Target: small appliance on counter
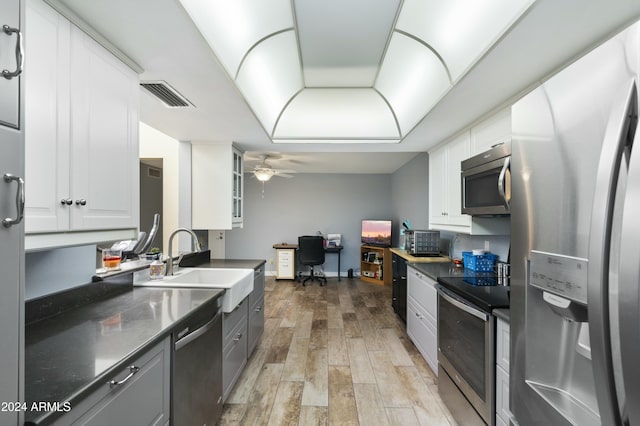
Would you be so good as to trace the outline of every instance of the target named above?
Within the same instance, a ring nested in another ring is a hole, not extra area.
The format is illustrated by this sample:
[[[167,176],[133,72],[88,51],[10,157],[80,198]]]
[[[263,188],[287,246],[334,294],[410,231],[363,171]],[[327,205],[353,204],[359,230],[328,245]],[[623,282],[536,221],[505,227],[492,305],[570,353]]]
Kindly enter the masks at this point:
[[[440,256],[439,243],[440,245],[440,231],[430,230],[405,230],[405,248],[410,255],[415,256]]]

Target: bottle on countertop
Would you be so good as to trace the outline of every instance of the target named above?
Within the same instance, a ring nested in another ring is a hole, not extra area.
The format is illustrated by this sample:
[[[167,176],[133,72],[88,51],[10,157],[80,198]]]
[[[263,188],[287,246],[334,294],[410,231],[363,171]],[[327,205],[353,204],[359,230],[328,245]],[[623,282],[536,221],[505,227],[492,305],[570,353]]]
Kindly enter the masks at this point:
[[[150,279],[155,280],[163,279],[164,273],[164,263],[158,258],[156,258],[150,265]]]

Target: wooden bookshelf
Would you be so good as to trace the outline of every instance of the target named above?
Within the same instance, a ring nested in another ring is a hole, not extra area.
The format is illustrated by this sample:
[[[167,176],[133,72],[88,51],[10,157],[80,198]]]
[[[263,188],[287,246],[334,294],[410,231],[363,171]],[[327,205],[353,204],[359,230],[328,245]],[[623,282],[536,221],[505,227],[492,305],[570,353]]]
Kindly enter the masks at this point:
[[[385,247],[372,246],[368,245],[362,245],[360,251],[360,280],[382,285],[392,285],[392,255],[389,248]]]

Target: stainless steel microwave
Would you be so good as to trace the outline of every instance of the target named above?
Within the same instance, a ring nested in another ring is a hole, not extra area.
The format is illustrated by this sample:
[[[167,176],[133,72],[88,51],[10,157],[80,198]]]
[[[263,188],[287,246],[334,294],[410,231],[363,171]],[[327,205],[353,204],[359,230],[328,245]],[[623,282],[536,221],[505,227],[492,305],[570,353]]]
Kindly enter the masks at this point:
[[[511,185],[510,163],[511,153],[511,142],[496,145],[489,150],[463,161],[461,165],[461,210],[463,214],[476,215],[510,215]]]

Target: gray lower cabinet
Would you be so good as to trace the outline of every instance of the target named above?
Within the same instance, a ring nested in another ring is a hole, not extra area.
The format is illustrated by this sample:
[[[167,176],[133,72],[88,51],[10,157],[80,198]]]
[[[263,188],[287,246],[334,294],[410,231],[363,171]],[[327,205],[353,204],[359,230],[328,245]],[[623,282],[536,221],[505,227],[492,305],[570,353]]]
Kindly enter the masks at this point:
[[[129,366],[110,376],[100,388],[89,395],[53,424],[58,425],[94,425],[98,426],[119,425],[163,425],[168,424],[170,417],[170,379],[171,349],[170,339],[167,338],[131,362]],[[111,380],[119,384],[110,384]]]
[[[254,289],[249,296],[249,307],[248,330],[248,348],[247,357],[251,356],[264,330],[264,299],[265,277],[264,265],[254,270]]]
[[[238,379],[247,361],[247,327],[249,298],[247,297],[239,304],[233,312],[224,314],[223,319],[223,360],[222,364],[223,370],[223,401],[227,401],[226,400]]]
[[[223,401],[226,401],[243,370],[249,358],[253,352],[264,330],[264,295],[265,279],[264,264],[254,270],[254,289],[233,312],[224,314],[223,319]]]

